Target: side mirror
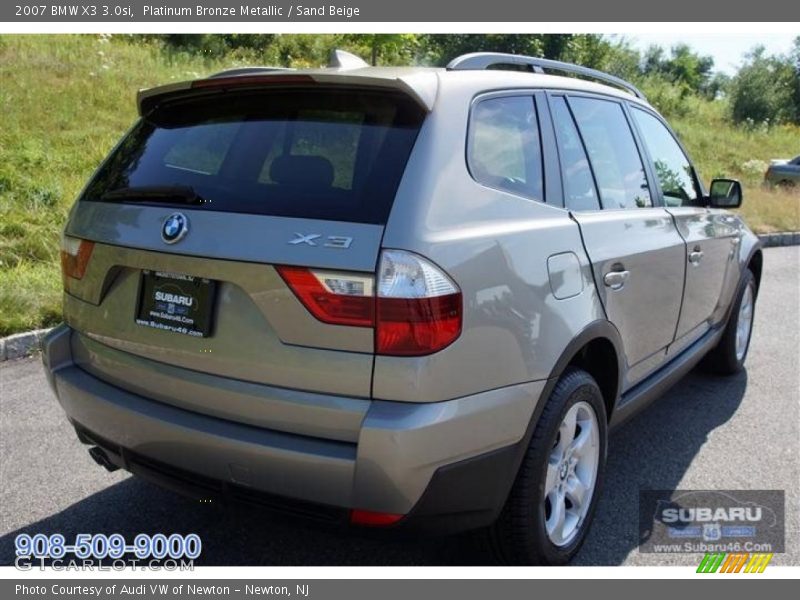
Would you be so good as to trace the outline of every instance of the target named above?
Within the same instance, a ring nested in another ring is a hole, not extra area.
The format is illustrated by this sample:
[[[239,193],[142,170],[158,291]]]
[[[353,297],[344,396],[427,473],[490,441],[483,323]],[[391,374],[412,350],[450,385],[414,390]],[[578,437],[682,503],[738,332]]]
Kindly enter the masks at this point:
[[[743,194],[742,187],[739,181],[731,179],[713,179],[710,188],[710,193],[707,199],[708,206],[712,208],[720,208],[724,209],[737,208],[741,206],[743,199]]]

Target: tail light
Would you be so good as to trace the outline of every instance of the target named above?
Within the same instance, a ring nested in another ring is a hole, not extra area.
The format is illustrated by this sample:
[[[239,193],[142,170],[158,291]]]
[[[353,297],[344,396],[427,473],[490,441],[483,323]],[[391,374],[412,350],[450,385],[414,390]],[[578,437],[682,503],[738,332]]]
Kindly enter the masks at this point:
[[[69,279],[82,280],[91,257],[94,246],[93,242],[63,235],[61,243],[61,261],[62,273],[65,289],[69,288]]]
[[[381,255],[376,286],[375,279],[369,275],[282,266],[276,269],[304,306],[320,321],[332,324],[375,328],[375,352],[380,355],[401,356],[418,356],[430,354],[443,349],[459,337],[462,326],[462,297],[459,288],[441,269],[418,255],[398,250],[384,250]]]
[[[331,324],[364,327],[372,327],[374,323],[374,281],[372,276],[337,272],[316,270],[300,267],[281,266],[276,269],[304,306],[320,321]]]
[[[462,322],[462,300],[460,291],[454,282],[440,269],[420,256],[402,251],[389,250],[382,252],[378,273],[376,340],[376,353],[386,355],[404,355],[409,356],[429,354],[442,349],[454,341],[460,335]]]

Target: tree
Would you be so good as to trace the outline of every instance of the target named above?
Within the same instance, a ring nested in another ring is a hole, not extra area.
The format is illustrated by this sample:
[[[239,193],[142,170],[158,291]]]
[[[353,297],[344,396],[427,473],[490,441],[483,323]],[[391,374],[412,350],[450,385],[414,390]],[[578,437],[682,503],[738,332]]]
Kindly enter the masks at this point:
[[[432,34],[420,36],[420,62],[444,67],[450,60],[460,55],[473,52],[500,52],[557,59],[561,57],[573,36],[572,34]]]
[[[242,49],[259,53],[264,52],[273,45],[276,35],[271,34],[168,34],[164,36],[149,35],[143,36],[147,39],[160,39],[168,48],[202,55],[212,58],[219,58],[225,56],[232,50]]]
[[[572,36],[560,57],[563,60],[603,71],[630,80],[636,79],[640,75],[639,66],[640,56],[638,52],[630,47],[629,43],[623,38],[613,40],[605,36],[593,34]]]
[[[642,74],[660,77],[682,88],[682,94],[697,93],[709,95],[708,85],[712,78],[714,62],[711,56],[702,56],[695,52],[686,44],[679,44],[671,47],[670,56],[666,57],[662,48],[655,46],[651,46],[645,51],[642,61]]]
[[[339,38],[347,48],[357,54],[369,56],[370,64],[374,66],[380,64],[407,64],[414,58],[419,41],[419,36],[415,34],[344,34]]]
[[[666,60],[664,56],[664,50],[662,47],[655,45],[650,45],[645,51],[642,58],[641,67],[643,74],[648,75],[661,75],[664,71],[664,64]]]
[[[726,96],[729,93],[732,80],[730,76],[724,73],[718,72],[705,84],[704,95],[711,100]]]
[[[790,59],[793,63],[794,69],[794,111],[795,115],[794,120],[796,123],[800,123],[800,35],[794,39],[794,45],[790,55]]]
[[[798,69],[791,56],[768,56],[763,46],[758,46],[747,55],[745,63],[734,78],[731,87],[731,106],[732,116],[735,122],[776,124],[798,120],[797,89]]]

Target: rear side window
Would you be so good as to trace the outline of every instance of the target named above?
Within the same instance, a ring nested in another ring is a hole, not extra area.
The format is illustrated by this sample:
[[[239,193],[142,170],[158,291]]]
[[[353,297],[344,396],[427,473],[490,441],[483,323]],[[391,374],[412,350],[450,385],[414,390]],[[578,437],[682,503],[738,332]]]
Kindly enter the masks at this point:
[[[652,206],[645,170],[631,131],[621,105],[616,102],[584,97],[570,97],[569,102],[581,133],[591,164],[604,209],[617,208],[639,208]]]
[[[633,107],[631,111],[638,126],[654,165],[656,177],[658,178],[666,206],[702,206],[701,196],[696,187],[692,167],[683,151],[670,132],[657,118],[643,110]]]
[[[468,143],[468,165],[473,178],[480,183],[490,187],[543,201],[543,173],[540,135],[534,100],[532,96],[493,97],[478,102],[472,111]]]
[[[562,172],[562,177],[566,209],[574,210],[596,210],[600,208],[599,202],[589,162],[579,134],[565,99],[561,97],[554,97],[551,104],[553,119],[555,127]]]
[[[384,224],[425,113],[407,96],[390,92],[326,89],[231,93],[169,102],[141,120],[95,176],[81,199],[165,204],[179,199],[114,195],[107,192],[126,189],[191,188],[203,202],[190,207],[205,210]]]

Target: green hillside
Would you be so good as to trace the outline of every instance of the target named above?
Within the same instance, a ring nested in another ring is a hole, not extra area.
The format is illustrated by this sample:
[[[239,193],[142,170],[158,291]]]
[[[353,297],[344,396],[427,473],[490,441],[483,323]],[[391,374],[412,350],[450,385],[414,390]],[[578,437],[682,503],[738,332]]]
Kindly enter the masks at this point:
[[[176,80],[189,79],[258,59],[236,52],[233,59],[206,58],[201,55],[166,51],[156,42],[122,36],[5,36],[0,36],[0,206],[0,336],[32,328],[50,325],[59,321],[61,287],[57,240],[71,204],[90,174],[135,118],[134,94],[137,89]],[[671,119],[707,179],[718,174],[740,178],[747,186],[747,201],[743,211],[751,225],[759,231],[800,230],[800,198],[797,194],[768,192],[759,187],[767,160],[800,154],[800,128],[793,126],[741,129],[730,125],[724,103],[692,99],[691,110]],[[309,64],[301,55],[282,57],[283,63]],[[312,36],[305,36],[303,43],[314,43]]]

